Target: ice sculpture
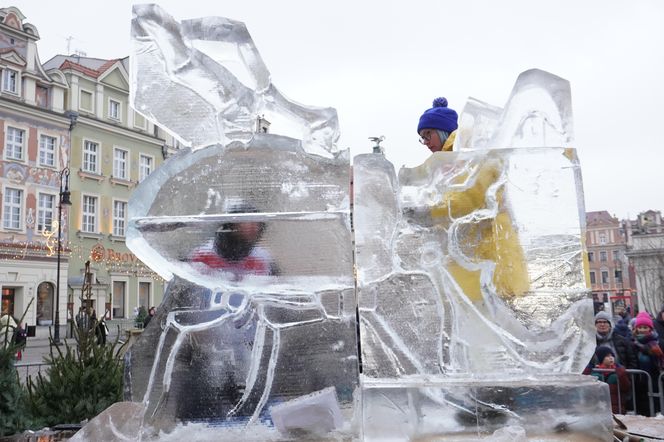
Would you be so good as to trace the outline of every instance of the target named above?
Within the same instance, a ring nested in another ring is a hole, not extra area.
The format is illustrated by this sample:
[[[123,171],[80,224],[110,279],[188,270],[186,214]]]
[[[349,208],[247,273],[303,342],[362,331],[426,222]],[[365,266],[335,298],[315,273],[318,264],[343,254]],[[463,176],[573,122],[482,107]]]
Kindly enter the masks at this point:
[[[466,108],[472,115],[464,115],[454,152],[436,152],[421,166],[396,172],[383,155],[361,155],[354,158],[354,212],[362,359],[363,422],[364,436],[370,439],[392,438],[403,440],[433,435],[450,437],[467,433],[487,435],[504,426],[520,427],[529,437],[553,434],[562,429],[594,435],[600,439],[610,435],[611,422],[604,387],[579,375],[589,360],[595,347],[591,303],[585,277],[583,197],[579,165],[575,150],[567,147],[572,138],[569,83],[545,72],[534,70],[521,74],[505,110],[473,100]]]
[[[356,156],[353,168],[355,257],[352,253],[349,153],[336,150],[337,118],[334,109],[308,107],[289,101],[271,85],[269,74],[243,24],[223,18],[206,18],[177,22],[156,5],[134,7],[131,76],[133,106],[190,145],[143,181],[131,197],[127,241],[133,252],[170,282],[158,313],[126,356],[125,395],[129,403],[111,407],[73,439],[136,440],[437,440],[441,438],[509,440],[565,440],[582,435],[604,440],[611,430],[607,385],[576,374],[590,357],[594,343],[583,256],[583,203],[579,164],[571,143],[571,117],[568,82],[540,71],[524,72],[504,110],[473,100],[462,117],[458,152],[435,154],[420,167],[396,172],[381,154]],[[284,130],[280,134],[256,133],[254,123],[263,114]]]
[[[175,431],[178,422],[207,427],[215,440],[272,439],[304,435],[313,437],[353,434],[354,399],[358,385],[358,353],[350,223],[350,168],[348,151],[338,152],[334,143],[338,135],[336,113],[333,109],[307,107],[287,101],[270,83],[269,75],[243,24],[222,18],[205,18],[178,23],[156,5],[135,6],[132,33],[134,44],[131,72],[134,106],[193,146],[170,159],[139,186],[130,200],[128,246],[145,262],[170,282],[161,307],[126,359],[125,398],[143,403],[142,440]],[[291,122],[302,140],[255,131],[256,119],[273,111],[273,120]]]

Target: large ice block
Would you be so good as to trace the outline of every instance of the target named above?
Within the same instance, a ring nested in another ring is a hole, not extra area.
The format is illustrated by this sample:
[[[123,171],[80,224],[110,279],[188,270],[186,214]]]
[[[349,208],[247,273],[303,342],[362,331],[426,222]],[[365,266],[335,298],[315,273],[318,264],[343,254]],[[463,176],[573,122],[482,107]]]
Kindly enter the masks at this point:
[[[592,356],[595,344],[584,248],[584,207],[580,168],[575,149],[568,148],[572,135],[570,90],[568,81],[536,69],[521,74],[505,109],[472,99],[464,109],[453,152],[437,152],[419,167],[396,170],[380,153],[354,157],[354,202],[355,250],[362,359],[362,427],[364,440],[412,440],[417,439],[476,440],[606,440],[612,432],[607,386],[579,374]]]
[[[126,399],[144,402],[146,409],[144,433],[148,438],[152,431],[171,430],[180,421],[244,427],[260,426],[276,435],[297,431],[349,432],[354,411],[353,400],[358,381],[358,364],[349,206],[350,171],[347,151],[327,159],[304,152],[298,141],[279,136],[259,134],[247,144],[220,145],[182,154],[170,160],[143,183],[131,200],[128,244],[138,256],[167,278],[173,276],[157,315],[132,349],[127,361]],[[260,250],[253,268],[241,270],[217,262],[225,250],[216,241],[240,230],[246,224],[260,224],[261,237],[253,247]],[[303,408],[322,408],[338,418],[298,429],[274,426],[271,410],[278,405],[279,423],[290,422],[289,413],[300,414]],[[219,429],[219,438],[238,436],[230,436]]]
[[[275,440],[293,437],[354,437],[358,430],[352,423],[355,416],[359,366],[350,220],[350,168],[348,151],[338,151],[335,144],[338,134],[335,109],[308,107],[289,101],[272,86],[268,72],[243,23],[223,18],[206,18],[177,22],[156,5],[137,5],[132,23],[133,51],[131,62],[132,102],[137,109],[191,146],[168,160],[137,187],[130,202],[127,242],[133,252],[169,282],[162,305],[126,358],[125,398],[142,403],[141,441],[176,436],[184,423],[199,426],[198,438],[220,440]],[[268,118],[278,134],[255,132],[258,118]]]
[[[527,380],[488,375],[481,379],[449,380],[445,382],[429,378],[407,378],[397,382],[386,380],[371,380],[363,384],[363,441],[392,441],[425,440],[510,442],[519,441],[602,441],[611,440],[613,425],[607,385],[586,376],[574,375],[555,376],[543,375]]]
[[[397,377],[411,374],[581,372],[593,351],[592,305],[588,296],[583,263],[580,172],[574,149],[504,149],[435,154],[420,167],[401,170],[398,178],[382,155],[359,155],[354,160],[356,254],[364,373],[370,377]],[[380,228],[361,222],[374,216],[383,220]]]

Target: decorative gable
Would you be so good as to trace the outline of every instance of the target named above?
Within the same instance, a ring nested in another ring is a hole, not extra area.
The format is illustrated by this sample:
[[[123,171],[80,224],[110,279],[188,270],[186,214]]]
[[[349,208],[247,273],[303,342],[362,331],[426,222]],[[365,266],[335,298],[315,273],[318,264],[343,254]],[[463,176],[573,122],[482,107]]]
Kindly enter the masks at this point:
[[[17,66],[24,67],[26,66],[26,61],[13,49],[10,48],[4,52],[0,52],[0,59],[4,62],[12,64]]]
[[[3,21],[3,24],[22,31],[22,24],[20,19],[12,12],[8,12]]]
[[[99,78],[102,83],[121,89],[128,90],[129,86],[126,76],[124,76],[120,69],[114,68],[109,71]]]

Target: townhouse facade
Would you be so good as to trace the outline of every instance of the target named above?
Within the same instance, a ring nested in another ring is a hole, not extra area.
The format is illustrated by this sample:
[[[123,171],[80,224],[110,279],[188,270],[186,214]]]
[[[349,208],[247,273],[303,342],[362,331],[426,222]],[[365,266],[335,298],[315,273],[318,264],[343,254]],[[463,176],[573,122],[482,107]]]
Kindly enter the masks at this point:
[[[635,282],[640,306],[651,314],[656,314],[664,308],[664,225],[660,211],[649,210],[639,214],[635,220],[625,220],[623,224],[627,237],[628,250],[627,255],[634,267]]]
[[[68,263],[66,253],[61,260],[59,285],[57,279],[57,215],[60,187],[60,171],[67,165],[70,153],[70,135],[71,119],[65,108],[67,82],[61,72],[48,72],[40,63],[36,44],[39,39],[37,28],[26,22],[22,12],[14,7],[0,8],[0,202],[0,289],[2,293],[2,312],[19,318],[25,313],[25,324],[51,325],[54,320],[56,286],[66,287]],[[61,231],[64,244],[68,238],[68,225],[65,211]],[[60,303],[64,308],[64,299]]]
[[[602,309],[613,312],[617,312],[628,309],[633,313],[638,309],[637,299],[632,276],[633,272],[627,256],[627,238],[621,222],[606,211],[586,212],[586,243],[588,254],[590,283],[596,311]]]
[[[88,260],[93,274],[92,306],[100,317],[104,313],[108,319],[131,319],[139,305],[148,308],[161,302],[165,282],[140,261],[126,246],[129,200],[134,188],[180,147],[175,139],[134,111],[129,104],[128,58],[107,60],[86,57],[57,55],[42,65],[38,53],[39,32],[16,7],[0,9],[0,288],[2,292],[2,313],[19,318],[26,311],[25,325],[47,326],[60,322],[62,335],[68,320],[72,320],[84,302],[82,291],[85,264]],[[71,205],[60,204],[65,186],[69,192]],[[62,245],[58,272],[58,228]]]
[[[167,149],[165,140],[160,137],[160,130],[129,106],[128,58],[111,60],[59,55],[45,63],[45,67],[63,72],[69,86],[65,98],[65,106],[78,117],[71,132],[70,183],[72,205],[70,209],[71,226],[67,309],[70,320],[85,301],[82,292],[85,263],[89,260],[93,275],[91,307],[95,309],[99,317],[104,312],[106,319],[130,319],[139,306],[147,308],[160,303],[164,290],[164,281],[136,257],[126,246],[128,204],[132,190],[164,161]]]

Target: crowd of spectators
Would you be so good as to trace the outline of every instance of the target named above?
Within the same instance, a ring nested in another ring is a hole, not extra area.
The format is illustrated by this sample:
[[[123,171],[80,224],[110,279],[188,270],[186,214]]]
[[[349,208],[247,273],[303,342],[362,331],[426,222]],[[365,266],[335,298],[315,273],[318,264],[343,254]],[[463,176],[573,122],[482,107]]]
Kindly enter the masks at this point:
[[[646,311],[642,311],[632,318],[629,310],[621,309],[613,316],[603,310],[595,314],[596,342],[596,351],[585,369],[584,374],[592,375],[608,383],[610,388],[613,413],[623,414],[631,412],[646,416],[660,412],[660,400],[654,400],[652,411],[650,405],[651,394],[657,398],[659,391],[659,378],[664,369],[664,305],[654,317]]]

